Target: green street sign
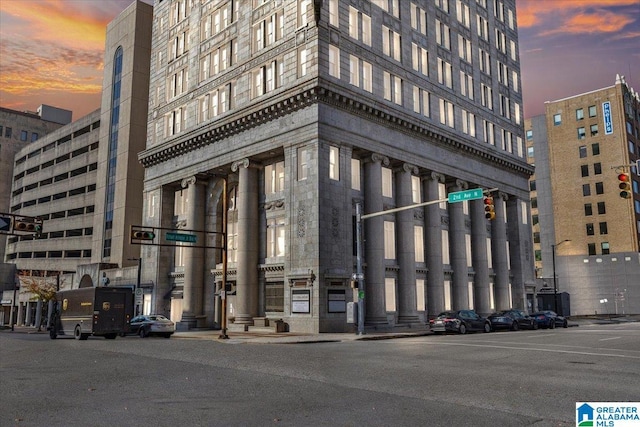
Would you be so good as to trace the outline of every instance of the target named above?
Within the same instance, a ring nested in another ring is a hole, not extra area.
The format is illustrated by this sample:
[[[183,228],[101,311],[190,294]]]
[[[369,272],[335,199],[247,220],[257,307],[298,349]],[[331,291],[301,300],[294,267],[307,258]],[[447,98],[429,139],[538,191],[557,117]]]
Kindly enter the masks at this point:
[[[179,233],[169,232],[167,232],[165,237],[167,241],[183,242],[192,243],[196,243],[197,235]]]
[[[448,193],[448,202],[451,203],[466,201],[471,200],[479,199],[483,198],[483,189],[479,188],[475,189],[463,191]]]

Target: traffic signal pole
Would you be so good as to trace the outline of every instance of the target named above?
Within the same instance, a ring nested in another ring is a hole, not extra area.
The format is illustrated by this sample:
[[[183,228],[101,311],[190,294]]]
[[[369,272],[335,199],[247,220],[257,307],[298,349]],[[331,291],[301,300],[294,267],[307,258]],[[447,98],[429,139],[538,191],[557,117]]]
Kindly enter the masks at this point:
[[[377,212],[365,214],[361,214],[361,203],[356,203],[356,271],[355,278],[358,283],[358,335],[364,335],[365,311],[365,285],[363,269],[363,252],[362,221],[374,217],[402,211],[445,202],[451,202],[449,197],[446,198],[419,203]],[[491,193],[498,190],[498,187],[486,190],[482,190],[482,194],[487,193]],[[461,199],[455,201],[465,201]]]

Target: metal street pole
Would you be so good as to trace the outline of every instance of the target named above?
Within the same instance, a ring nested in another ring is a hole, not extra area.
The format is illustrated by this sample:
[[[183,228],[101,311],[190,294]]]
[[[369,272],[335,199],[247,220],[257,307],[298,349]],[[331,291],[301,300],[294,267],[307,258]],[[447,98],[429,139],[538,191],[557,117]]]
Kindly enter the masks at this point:
[[[223,200],[222,207],[223,211],[222,218],[222,261],[223,265],[222,280],[222,288],[220,292],[221,302],[221,334],[219,335],[219,339],[229,339],[227,332],[227,303],[226,288],[227,266],[227,214],[228,216],[227,207],[227,178],[223,177]]]
[[[141,268],[142,260],[141,255],[138,259],[137,281],[136,286],[136,292],[140,292],[138,290],[140,289],[141,285]],[[137,300],[137,295],[136,297],[136,316],[140,314],[140,305]]]
[[[356,203],[356,277],[358,284],[358,335],[364,335],[364,296],[365,294],[362,261],[363,250],[362,245],[362,230],[361,207],[360,203]]]

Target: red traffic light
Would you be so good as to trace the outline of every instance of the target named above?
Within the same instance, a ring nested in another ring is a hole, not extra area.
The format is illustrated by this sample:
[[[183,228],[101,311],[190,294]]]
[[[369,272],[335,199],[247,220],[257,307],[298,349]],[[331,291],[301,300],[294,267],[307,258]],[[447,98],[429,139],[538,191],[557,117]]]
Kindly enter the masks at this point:
[[[627,173],[621,173],[618,175],[620,194],[619,192],[620,197],[626,199],[630,199],[631,197],[631,192],[630,175]]]
[[[495,210],[494,201],[492,196],[488,195],[489,196],[485,196],[483,202],[485,206],[484,208],[485,212],[485,218],[489,220],[491,220],[495,219]]]

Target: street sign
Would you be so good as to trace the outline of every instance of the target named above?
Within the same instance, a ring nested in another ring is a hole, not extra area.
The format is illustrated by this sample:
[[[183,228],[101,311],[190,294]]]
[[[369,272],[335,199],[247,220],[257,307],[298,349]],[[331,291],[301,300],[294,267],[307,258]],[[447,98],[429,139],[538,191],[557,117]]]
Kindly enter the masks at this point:
[[[362,273],[353,273],[352,276],[352,280],[364,280],[364,274]]]
[[[0,231],[4,231],[9,232],[11,227],[11,217],[0,217]]]
[[[167,232],[165,236],[167,241],[185,242],[190,243],[196,243],[197,237],[196,235],[179,233],[169,232]]]
[[[459,202],[483,198],[483,189],[479,188],[464,191],[454,192],[448,194],[448,202],[451,203]]]

